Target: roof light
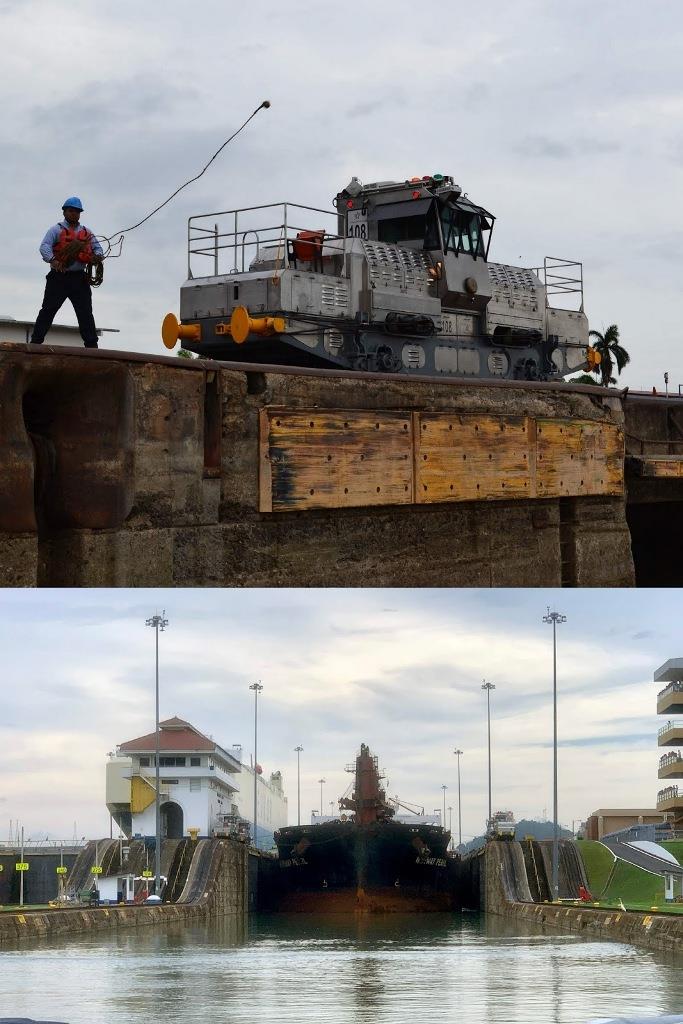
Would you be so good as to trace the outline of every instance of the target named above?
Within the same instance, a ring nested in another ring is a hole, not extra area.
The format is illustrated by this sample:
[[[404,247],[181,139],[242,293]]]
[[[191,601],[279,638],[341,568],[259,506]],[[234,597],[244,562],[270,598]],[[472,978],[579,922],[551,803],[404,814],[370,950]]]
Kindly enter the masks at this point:
[[[438,182],[442,182],[444,179],[444,175],[439,173],[436,173],[432,175],[432,177],[433,181]]]
[[[432,180],[432,176],[430,175],[425,175],[422,177],[422,181],[427,182],[431,182]]]
[[[409,178],[409,183],[417,183],[421,181],[422,180],[419,176],[415,176],[410,179]]]

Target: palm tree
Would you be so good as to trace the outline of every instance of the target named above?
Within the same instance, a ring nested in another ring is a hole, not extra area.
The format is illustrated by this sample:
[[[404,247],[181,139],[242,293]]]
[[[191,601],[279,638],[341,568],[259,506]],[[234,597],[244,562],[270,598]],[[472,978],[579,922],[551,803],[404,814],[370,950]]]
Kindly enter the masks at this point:
[[[615,384],[617,379],[611,375],[616,364],[618,376],[630,361],[629,353],[619,344],[619,327],[615,324],[611,324],[604,333],[594,330],[589,331],[589,337],[595,339],[593,346],[601,357],[601,361],[595,372],[600,374],[602,386],[606,387],[610,384]]]

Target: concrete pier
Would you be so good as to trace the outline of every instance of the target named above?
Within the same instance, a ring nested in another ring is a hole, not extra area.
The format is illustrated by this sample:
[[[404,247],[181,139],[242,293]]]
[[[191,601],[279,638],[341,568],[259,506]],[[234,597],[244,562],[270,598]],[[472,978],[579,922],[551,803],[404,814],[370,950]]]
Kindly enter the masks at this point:
[[[53,349],[0,343],[0,584],[7,586],[364,586],[370,578],[376,586],[631,586],[635,579],[625,500],[623,407],[618,393],[559,384],[429,379],[255,367],[117,352]]]

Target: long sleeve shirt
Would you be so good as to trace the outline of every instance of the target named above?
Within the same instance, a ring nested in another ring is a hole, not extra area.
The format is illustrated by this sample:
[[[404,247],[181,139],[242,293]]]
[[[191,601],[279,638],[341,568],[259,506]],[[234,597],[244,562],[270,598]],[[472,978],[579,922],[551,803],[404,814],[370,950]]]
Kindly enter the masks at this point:
[[[62,229],[88,230],[84,224],[71,225],[65,220],[49,228],[39,248],[42,259],[49,264],[54,258],[54,246],[58,240]],[[99,256],[103,256],[103,251],[100,244],[92,234],[91,243],[93,254]],[[66,267],[66,271],[84,271],[84,264],[77,260]]]

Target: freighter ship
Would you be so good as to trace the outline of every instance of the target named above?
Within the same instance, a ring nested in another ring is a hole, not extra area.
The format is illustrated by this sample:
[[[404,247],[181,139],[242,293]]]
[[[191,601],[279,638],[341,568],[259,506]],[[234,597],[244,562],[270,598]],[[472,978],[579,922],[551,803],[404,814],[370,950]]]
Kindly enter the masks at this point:
[[[381,787],[377,760],[363,743],[355,763],[355,782],[353,796],[339,800],[340,809],[351,812],[336,820],[305,826],[293,826],[280,829],[274,834],[279,856],[278,909],[284,911],[373,912],[443,911],[455,908],[454,857],[446,855],[451,833],[436,824],[393,822],[394,811]]]

